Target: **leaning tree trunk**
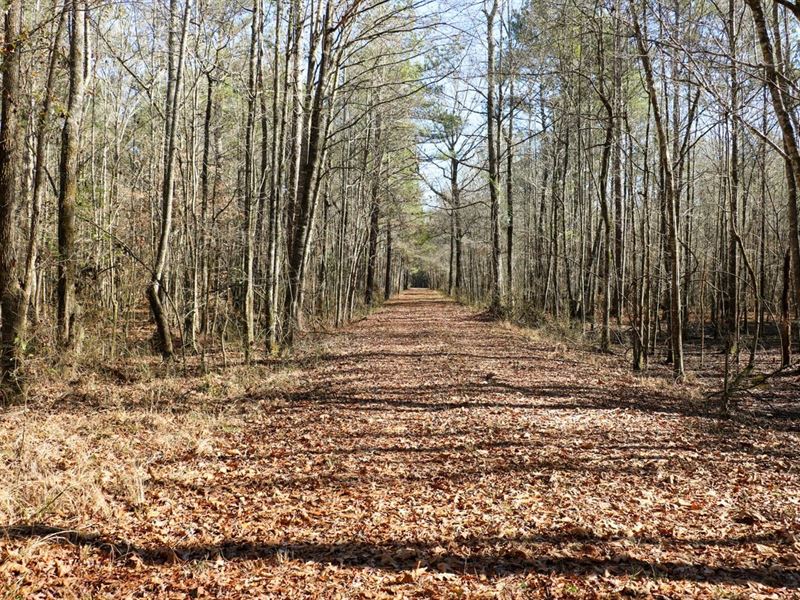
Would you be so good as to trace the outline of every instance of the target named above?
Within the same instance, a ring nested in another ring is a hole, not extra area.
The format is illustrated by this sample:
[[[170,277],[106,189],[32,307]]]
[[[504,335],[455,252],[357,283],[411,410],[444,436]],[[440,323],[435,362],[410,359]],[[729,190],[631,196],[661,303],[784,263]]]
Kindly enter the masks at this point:
[[[782,79],[777,70],[775,52],[770,38],[761,0],[745,0],[752,14],[756,34],[762,55],[764,71],[773,106],[782,135],[784,149],[787,155],[787,176],[793,179],[789,186],[788,203],[789,249],[791,253],[791,264],[795,295],[795,305],[800,307],[800,240],[798,212],[797,189],[800,189],[800,154],[794,125],[787,106],[791,100],[787,95]]]
[[[172,224],[174,197],[174,171],[176,150],[177,112],[181,86],[184,51],[188,20],[190,0],[186,0],[180,32],[176,31],[177,24],[178,4],[177,0],[170,0],[170,12],[168,42],[168,55],[167,90],[165,102],[164,172],[162,186],[162,198],[160,232],[155,264],[151,274],[151,280],[147,290],[147,294],[151,310],[156,326],[157,340],[161,354],[166,359],[171,359],[175,353],[169,321],[162,299],[165,291],[164,278]]]

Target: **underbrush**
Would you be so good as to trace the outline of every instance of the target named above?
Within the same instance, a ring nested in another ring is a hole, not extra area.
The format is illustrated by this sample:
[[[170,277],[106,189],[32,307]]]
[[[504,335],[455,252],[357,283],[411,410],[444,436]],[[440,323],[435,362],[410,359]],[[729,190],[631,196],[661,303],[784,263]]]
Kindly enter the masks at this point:
[[[474,303],[463,297],[456,300],[463,305],[485,310],[480,314],[484,319],[503,323],[524,337],[550,346],[555,354],[565,358],[580,352],[580,359],[583,364],[608,368],[637,379],[639,384],[657,391],[669,387],[675,395],[709,413],[734,411],[746,416],[762,417],[774,414],[799,415],[797,405],[787,408],[787,398],[796,397],[798,389],[797,372],[787,371],[783,379],[762,376],[762,373],[775,373],[780,361],[777,341],[773,338],[762,337],[754,369],[756,385],[746,385],[736,389],[730,403],[724,407],[718,398],[724,388],[725,359],[724,342],[707,332],[702,344],[699,332],[688,328],[684,343],[685,376],[681,382],[675,381],[671,362],[667,360],[666,346],[668,339],[666,332],[659,332],[660,343],[654,355],[649,356],[647,369],[637,372],[633,371],[629,326],[612,323],[610,352],[600,352],[600,323],[584,322],[571,318],[565,310],[558,318],[528,303],[520,302],[491,311],[483,304]],[[732,360],[732,380],[746,369],[751,337],[743,334],[738,363]]]
[[[532,307],[520,305],[506,311],[506,320],[520,327],[535,329],[541,339],[549,340],[555,343],[565,344],[573,348],[588,349],[592,342],[592,333],[587,333],[581,324],[567,316],[555,317]]]
[[[455,300],[466,306],[485,310],[483,314],[489,320],[505,323],[518,329],[518,332],[531,339],[553,344],[557,348],[562,348],[565,352],[571,349],[590,350],[596,345],[591,323],[584,325],[565,314],[557,317],[528,303],[518,302],[511,306],[503,305],[498,309],[490,311],[485,304],[472,302],[463,296]]]

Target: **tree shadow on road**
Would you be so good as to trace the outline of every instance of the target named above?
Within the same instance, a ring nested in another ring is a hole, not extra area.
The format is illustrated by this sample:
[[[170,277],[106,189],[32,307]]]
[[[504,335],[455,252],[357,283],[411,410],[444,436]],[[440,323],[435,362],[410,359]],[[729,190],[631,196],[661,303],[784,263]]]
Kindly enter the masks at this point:
[[[378,569],[392,571],[409,571],[423,567],[441,572],[484,575],[490,577],[527,573],[570,575],[604,574],[608,575],[725,584],[745,584],[750,583],[800,590],[800,570],[776,563],[757,567],[645,560],[622,553],[604,556],[565,556],[562,549],[571,544],[589,545],[610,540],[581,533],[558,532],[519,538],[474,538],[428,541],[410,540],[382,543],[357,541],[333,543],[292,541],[263,543],[246,540],[229,540],[216,545],[180,544],[176,546],[142,546],[93,534],[39,524],[7,527],[2,532],[9,539],[39,539],[96,549],[121,562],[133,556],[146,565],[162,565],[177,562],[197,563],[212,560],[244,561],[283,558],[348,567]],[[681,540],[677,544],[696,548],[744,546],[757,543],[776,543],[772,536],[746,536],[742,538]],[[639,544],[663,544],[663,538],[633,540]]]

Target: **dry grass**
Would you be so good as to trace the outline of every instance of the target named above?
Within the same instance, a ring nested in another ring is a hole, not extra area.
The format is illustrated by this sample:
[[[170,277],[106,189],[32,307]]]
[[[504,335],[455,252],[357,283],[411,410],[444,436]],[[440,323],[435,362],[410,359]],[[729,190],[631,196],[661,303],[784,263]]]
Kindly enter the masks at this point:
[[[28,395],[21,404],[0,410],[0,599],[29,597],[34,588],[30,587],[31,572],[47,568],[60,581],[69,582],[74,575],[69,564],[52,560],[52,543],[69,531],[90,532],[136,528],[136,520],[148,511],[147,498],[158,492],[158,465],[169,465],[172,481],[187,484],[202,477],[196,465],[217,459],[221,444],[237,435],[264,406],[278,404],[298,386],[298,365],[313,362],[325,347],[308,341],[296,360],[268,361],[249,366],[241,365],[241,356],[228,355],[229,368],[221,368],[222,356],[212,356],[216,366],[202,366],[199,357],[167,365],[150,356],[129,357],[111,363],[90,360],[91,352],[74,361],[41,357],[28,365],[29,378]],[[22,543],[2,544],[3,531],[41,524],[58,530],[49,535],[34,536]],[[89,548],[79,548],[88,561]]]
[[[202,453],[211,451],[208,440],[217,429],[234,425],[235,421],[226,417],[195,412],[175,415],[144,410],[128,411],[117,409],[83,415],[78,412],[49,413],[23,407],[4,415],[0,429],[0,478],[6,483],[0,491],[0,520],[4,523],[30,523],[57,517],[67,525],[75,519],[106,520],[119,504],[136,505],[142,502],[148,479],[148,466],[155,460],[181,450]]]
[[[26,403],[0,412],[0,525],[57,521],[67,527],[77,524],[100,523],[117,518],[127,509],[142,504],[150,478],[150,464],[180,456],[213,456],[215,438],[237,432],[249,414],[263,403],[277,401],[297,384],[296,370],[268,365],[242,366],[206,373],[196,365],[166,367],[151,359],[139,359],[89,371],[86,365],[71,369],[71,379],[58,367],[34,365],[32,371],[36,384],[31,385]]]
[[[684,342],[685,376],[681,382],[675,381],[671,363],[666,362],[663,355],[667,340],[663,339],[655,356],[650,356],[649,366],[645,371],[637,373],[631,370],[632,352],[625,326],[612,325],[612,347],[609,353],[599,351],[599,324],[587,323],[583,328],[579,322],[562,317],[556,318],[549,314],[517,307],[511,311],[507,311],[497,322],[501,327],[530,342],[551,348],[550,358],[568,359],[579,354],[582,364],[594,368],[605,368],[628,381],[636,380],[643,389],[654,392],[665,392],[701,407],[716,410],[720,404],[709,402],[709,398],[719,394],[724,382],[724,356],[719,341],[707,335],[704,358],[701,362],[699,337],[685,337]],[[784,404],[787,397],[797,396],[797,386],[789,374],[789,381],[770,381],[769,385],[759,387],[763,397],[740,393],[736,399],[735,407],[746,411],[760,413],[769,407],[764,401],[780,401]],[[755,374],[776,372],[780,364],[778,340],[762,335],[762,345],[757,356]],[[739,368],[745,367],[749,350],[749,340],[741,349]],[[461,303],[472,308],[482,308],[468,303]],[[731,365],[735,372],[738,367]]]

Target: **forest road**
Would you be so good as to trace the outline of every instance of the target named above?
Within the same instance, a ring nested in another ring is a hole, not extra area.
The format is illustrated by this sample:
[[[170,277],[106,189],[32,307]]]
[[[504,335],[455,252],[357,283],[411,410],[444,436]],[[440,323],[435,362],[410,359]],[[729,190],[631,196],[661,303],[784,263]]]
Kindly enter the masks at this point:
[[[266,384],[229,408],[233,424],[211,433],[201,446],[151,464],[143,503],[120,511],[96,535],[61,534],[71,545],[47,545],[49,565],[55,552],[75,566],[71,580],[51,568],[49,582],[66,582],[83,597],[362,598],[498,597],[502,598],[619,597],[798,597],[800,593],[798,434],[788,429],[762,429],[714,419],[679,396],[682,391],[655,378],[636,379],[620,359],[572,349],[493,321],[432,291],[414,289],[402,293],[367,318],[327,337],[318,356],[295,367],[296,386],[280,397]]]
[[[497,590],[498,580],[514,597],[634,589],[640,592],[692,597],[708,592],[778,588],[778,594],[800,593],[798,567],[777,559],[791,550],[794,537],[786,535],[791,509],[786,494],[800,501],[797,472],[786,473],[786,461],[798,456],[794,433],[752,431],[710,419],[661,380],[634,377],[622,359],[578,351],[490,320],[434,291],[411,288],[366,318],[335,335],[326,353],[304,374],[304,383],[289,404],[267,419],[271,450],[287,457],[260,474],[280,490],[268,514],[283,513],[272,529],[291,557],[313,563],[317,576],[326,563],[337,566],[368,587],[390,580],[394,594],[423,585],[422,572],[433,574],[432,589]]]

